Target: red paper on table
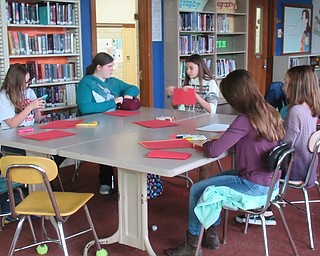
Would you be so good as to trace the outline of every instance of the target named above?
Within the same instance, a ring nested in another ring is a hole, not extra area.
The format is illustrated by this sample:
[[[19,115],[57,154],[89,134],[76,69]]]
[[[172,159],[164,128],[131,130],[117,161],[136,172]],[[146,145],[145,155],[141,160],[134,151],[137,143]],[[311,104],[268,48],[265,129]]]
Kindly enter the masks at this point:
[[[70,136],[76,135],[76,133],[62,131],[60,130],[51,130],[49,131],[43,132],[26,135],[22,136],[24,138],[36,140],[48,140],[60,138]]]
[[[184,148],[192,148],[193,146],[193,144],[187,140],[185,139],[169,139],[171,140],[166,140],[148,141],[142,141],[138,143],[148,149],[155,150],[153,149],[157,149]]]
[[[151,150],[147,155],[148,158],[158,158],[169,159],[184,160],[188,159],[192,154],[191,153],[181,152],[177,152],[161,150]]]
[[[39,127],[41,129],[66,129],[75,128],[76,124],[82,123],[84,121],[81,119],[77,120],[61,120],[53,121]]]
[[[173,91],[173,104],[176,105],[184,104],[187,105],[195,105],[196,103],[195,90],[192,88],[175,88]]]
[[[160,128],[174,126],[178,125],[179,124],[175,123],[169,121],[159,120],[153,119],[155,120],[150,120],[134,122],[136,124],[149,128]]]
[[[135,115],[137,115],[141,113],[140,111],[136,111],[120,110],[114,110],[116,111],[104,112],[105,115],[117,116],[121,117],[125,117]]]

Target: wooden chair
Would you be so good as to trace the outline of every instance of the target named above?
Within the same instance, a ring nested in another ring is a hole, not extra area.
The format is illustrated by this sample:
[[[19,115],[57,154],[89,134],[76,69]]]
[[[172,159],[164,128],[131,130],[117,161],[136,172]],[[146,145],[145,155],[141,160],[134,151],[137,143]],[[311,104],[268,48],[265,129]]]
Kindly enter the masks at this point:
[[[249,214],[259,215],[262,221],[262,228],[263,234],[265,255],[269,255],[267,236],[266,224],[265,220],[264,213],[270,205],[274,205],[278,210],[280,214],[288,236],[290,242],[295,255],[298,255],[298,253],[290,232],[283,212],[281,208],[278,203],[282,198],[286,191],[288,182],[288,178],[291,172],[291,168],[294,157],[294,149],[291,147],[292,143],[290,142],[281,144],[273,149],[270,153],[268,157],[268,168],[274,172],[265,204],[259,208],[250,210],[238,209],[246,214],[247,214],[247,222],[245,226],[245,233],[247,233]],[[281,169],[285,169],[283,168],[286,167],[286,177],[283,184],[279,189],[279,191],[273,199],[274,190],[278,182],[281,173]],[[224,216],[223,239],[223,243],[226,243],[227,237],[227,231],[228,209],[224,209],[225,214]],[[204,228],[202,225],[201,232],[199,238],[197,250],[196,256],[200,252],[201,245],[204,232]]]
[[[55,179],[58,173],[58,168],[54,161],[50,159],[42,157],[22,156],[5,156],[1,158],[1,171],[7,180],[11,212],[13,218],[19,220],[10,248],[8,255],[12,255],[16,251],[36,246],[39,253],[47,248],[46,243],[51,242],[58,243],[62,248],[64,256],[69,255],[66,243],[67,239],[92,231],[95,242],[99,255],[107,255],[106,249],[101,249],[96,232],[87,207],[86,203],[93,197],[93,193],[57,192],[53,192],[50,183],[51,180]],[[32,223],[31,226],[31,231],[34,242],[28,245],[16,249],[17,242],[25,220],[29,216],[37,216],[41,217],[42,229],[46,237],[45,241],[38,241]],[[64,233],[64,225],[68,219],[82,208],[84,209],[89,226],[87,229],[66,237]],[[12,182],[16,182],[30,185],[33,184],[44,184],[46,189],[33,191],[16,206],[14,199]],[[45,225],[45,219],[50,219],[57,233],[57,238],[53,239],[49,238]]]

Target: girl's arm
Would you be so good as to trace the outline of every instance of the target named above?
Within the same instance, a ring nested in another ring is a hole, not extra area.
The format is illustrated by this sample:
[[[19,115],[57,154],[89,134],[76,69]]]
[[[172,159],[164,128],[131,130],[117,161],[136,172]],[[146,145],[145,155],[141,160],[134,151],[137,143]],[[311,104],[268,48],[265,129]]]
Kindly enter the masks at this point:
[[[209,113],[211,113],[211,110],[210,103],[205,100],[202,98],[196,93],[195,92],[196,100],[198,101],[202,108],[203,108]]]
[[[14,117],[4,120],[10,128],[15,128],[19,126],[21,126],[20,125],[30,113],[33,109],[34,110],[41,116],[40,111],[40,109],[43,109],[45,105],[45,101],[44,100],[40,98],[35,98],[37,99],[32,100],[20,113],[15,115]]]
[[[239,115],[234,121],[223,135],[217,140],[212,141],[208,141],[203,144],[203,148],[204,152],[207,157],[217,157],[234,146],[240,139],[247,135],[250,129],[251,125],[251,124],[247,116],[243,115]]]

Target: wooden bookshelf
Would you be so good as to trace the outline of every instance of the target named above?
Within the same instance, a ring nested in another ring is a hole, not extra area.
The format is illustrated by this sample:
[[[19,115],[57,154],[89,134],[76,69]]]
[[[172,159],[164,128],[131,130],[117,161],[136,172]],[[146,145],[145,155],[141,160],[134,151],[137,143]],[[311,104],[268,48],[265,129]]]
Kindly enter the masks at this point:
[[[247,69],[248,11],[248,1],[244,0],[231,1],[201,0],[194,1],[182,0],[166,0],[164,3],[164,38],[165,78],[165,87],[173,85],[181,85],[184,78],[184,59],[194,53],[201,54],[218,82],[230,72],[236,68]],[[171,102],[167,99],[165,106],[170,108]],[[235,6],[231,5],[235,2]]]
[[[3,49],[3,64],[0,68],[0,76],[2,81],[10,65],[16,63],[25,64],[30,71],[31,81],[30,87],[33,88],[38,97],[48,93],[47,103],[43,114],[48,115],[48,119],[54,120],[56,118],[62,119],[77,115],[77,110],[75,94],[77,85],[82,77],[81,36],[81,25],[80,0],[74,0],[20,1],[0,0],[1,10],[1,15],[0,48]]]

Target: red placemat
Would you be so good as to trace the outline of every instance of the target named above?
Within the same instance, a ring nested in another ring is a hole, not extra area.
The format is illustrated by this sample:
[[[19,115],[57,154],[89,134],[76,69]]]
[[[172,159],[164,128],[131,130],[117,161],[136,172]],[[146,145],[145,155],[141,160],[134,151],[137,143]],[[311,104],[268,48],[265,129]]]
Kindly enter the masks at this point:
[[[157,158],[168,159],[185,160],[189,158],[192,154],[191,153],[181,152],[177,152],[161,150],[151,150],[147,155],[148,158]]]
[[[116,111],[104,112],[105,115],[117,116],[121,117],[125,117],[135,115],[137,115],[141,113],[140,111],[136,111],[120,110],[114,110]]]
[[[26,135],[22,136],[24,138],[36,140],[50,140],[64,137],[76,135],[76,133],[62,131],[60,130],[51,130],[49,131],[43,132]]]
[[[66,129],[73,128],[77,125],[76,124],[82,123],[84,121],[81,119],[79,120],[61,120],[53,121],[39,127],[41,129]]]
[[[187,88],[189,89],[183,88],[175,88],[173,91],[173,104],[176,105],[184,104],[189,105],[195,105],[196,103],[195,90],[192,88]]]
[[[159,120],[153,119],[155,120],[150,120],[134,122],[136,124],[149,128],[160,128],[173,126],[177,126],[178,124],[173,122],[161,120]]]
[[[173,139],[169,140],[165,140],[149,141],[142,141],[138,143],[148,149],[160,149],[179,148],[192,148],[193,146],[193,144],[185,139]]]

